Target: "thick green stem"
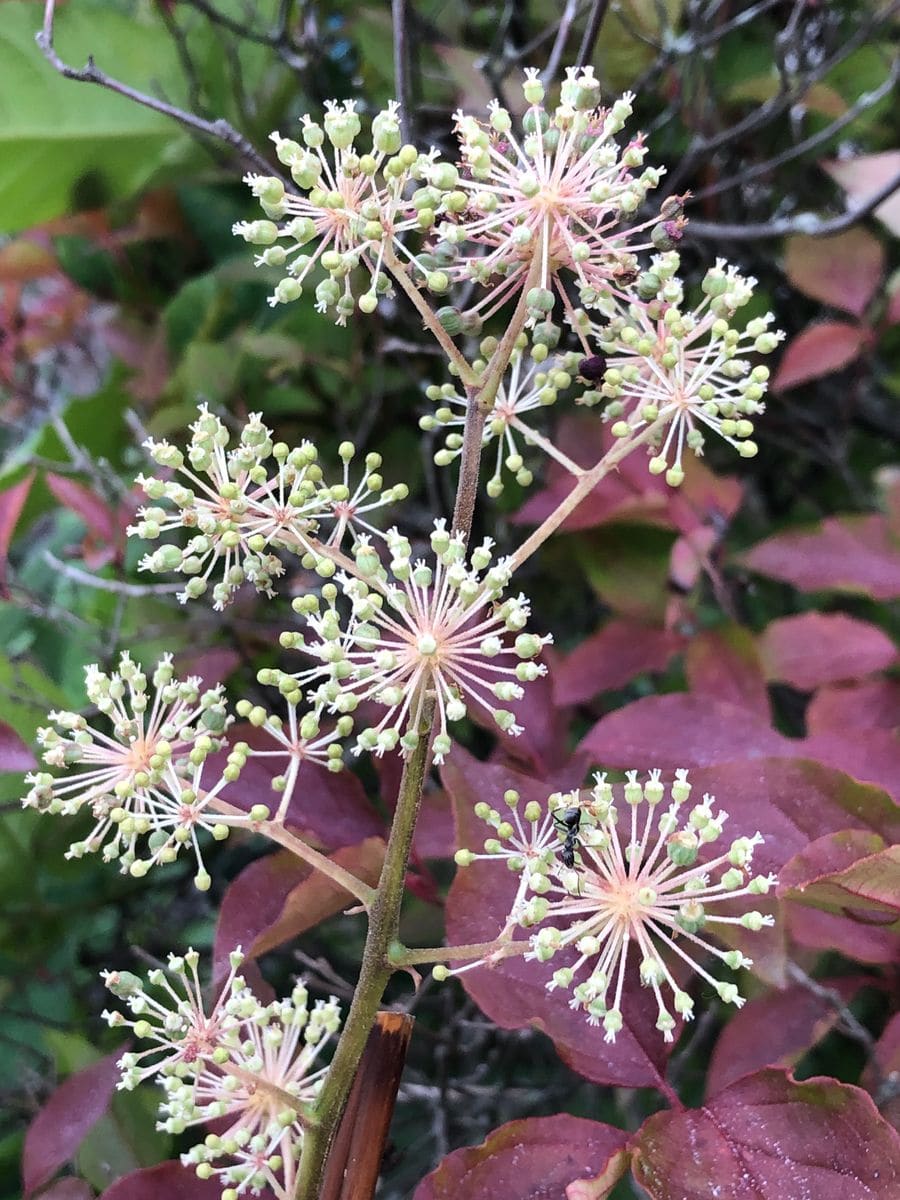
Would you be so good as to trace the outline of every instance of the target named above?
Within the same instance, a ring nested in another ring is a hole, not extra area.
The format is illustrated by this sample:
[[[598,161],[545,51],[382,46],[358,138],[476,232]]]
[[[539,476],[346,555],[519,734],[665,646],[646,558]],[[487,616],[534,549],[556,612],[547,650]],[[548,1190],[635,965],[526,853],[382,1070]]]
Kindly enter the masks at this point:
[[[430,751],[430,734],[435,704],[431,701],[423,714],[417,747],[405,762],[398,800],[375,901],[370,911],[369,926],[358,982],[347,1018],[315,1110],[317,1125],[306,1131],[298,1173],[296,1200],[317,1200],[329,1147],[338,1123],[387,982],[394,968],[388,962],[387,949],[397,938],[407,865],[420,804]]]

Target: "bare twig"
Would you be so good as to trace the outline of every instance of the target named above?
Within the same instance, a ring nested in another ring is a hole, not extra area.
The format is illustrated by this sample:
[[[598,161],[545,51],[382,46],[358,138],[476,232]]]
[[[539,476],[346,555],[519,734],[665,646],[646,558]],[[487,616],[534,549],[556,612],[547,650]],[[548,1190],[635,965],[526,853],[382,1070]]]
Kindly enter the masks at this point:
[[[553,82],[557,74],[573,24],[579,10],[578,0],[566,0],[566,5],[559,23],[555,40],[548,57],[547,64],[541,77],[543,83],[547,88]]]
[[[831,1007],[838,1016],[841,1031],[864,1048],[873,1066],[877,1069],[875,1058],[876,1040],[852,1012],[839,992],[820,983],[812,978],[797,963],[787,962],[786,974],[811,994]]]
[[[609,0],[594,0],[589,14],[576,60],[575,65],[582,68],[591,61],[594,51],[609,5]]]
[[[98,85],[172,119],[198,135],[229,146],[239,158],[258,172],[268,175],[280,174],[253,146],[243,135],[224,120],[209,121],[148,94],[139,91],[108,75],[97,67],[91,55],[82,69],[74,68],[65,63],[55,50],[53,43],[56,0],[45,0],[43,27],[36,35],[36,40],[47,61],[65,78]]]
[[[742,241],[762,240],[800,234],[813,237],[824,237],[842,232],[869,215],[887,199],[900,189],[900,171],[876,192],[838,216],[824,219],[810,212],[760,223],[740,223],[689,221],[690,233],[698,237]]]
[[[407,143],[412,141],[412,123],[410,81],[410,62],[408,38],[407,0],[391,0],[394,74],[396,98],[400,105],[400,125],[402,139]]]
[[[96,590],[127,597],[142,597],[152,595],[171,594],[182,590],[181,584],[135,584],[109,579],[94,575],[78,567],[59,559],[49,550],[45,550],[43,558],[58,573],[78,583]]]

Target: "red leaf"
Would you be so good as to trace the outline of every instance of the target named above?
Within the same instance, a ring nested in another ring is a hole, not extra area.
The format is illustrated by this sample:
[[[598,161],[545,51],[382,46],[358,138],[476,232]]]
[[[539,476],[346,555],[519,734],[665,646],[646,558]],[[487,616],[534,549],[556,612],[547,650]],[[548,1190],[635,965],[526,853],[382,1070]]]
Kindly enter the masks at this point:
[[[603,692],[620,688],[640,674],[664,671],[684,640],[669,631],[613,617],[601,630],[582,642],[558,664],[553,677],[554,693],[557,704],[570,705],[586,701]]]
[[[657,1009],[653,996],[639,986],[635,971],[627,977],[622,1009],[627,1022],[614,1044],[608,1045],[587,1025],[583,1015],[570,1009],[564,995],[545,990],[551,972],[546,965],[511,957],[490,967],[473,968],[458,977],[480,1008],[503,1029],[535,1027],[551,1036],[560,1055],[573,1069],[595,1082],[634,1087],[665,1087],[662,1071],[671,1050],[655,1027]],[[523,804],[533,799],[544,803],[551,786],[498,764],[481,763],[456,746],[441,770],[444,782],[454,801],[459,844],[470,847],[481,846],[488,828],[474,814],[474,803],[483,799],[495,804],[502,802],[503,792],[511,787],[519,791]],[[481,861],[458,871],[448,895],[446,909],[447,937],[452,944],[489,940],[501,930],[515,894],[516,877],[499,864]]]
[[[834,1005],[816,995],[800,984],[793,984],[785,989],[752,998],[728,1021],[715,1046],[707,1079],[707,1095],[713,1095],[747,1074],[767,1066],[790,1067],[834,1026],[839,1016]],[[822,983],[848,1002],[864,982],[864,977],[855,976],[826,980]]]
[[[737,625],[729,625],[699,633],[688,643],[685,660],[685,670],[690,691],[745,708],[768,722],[770,718],[769,696],[754,638],[746,629]]]
[[[842,160],[823,161],[820,165],[845,192],[855,206],[860,206],[884,187],[900,173],[900,149]],[[895,192],[874,210],[877,218],[895,235],[900,236],[900,193]]]
[[[347,769],[334,773],[313,760],[302,763],[286,817],[286,823],[316,845],[331,848],[356,844],[367,837],[382,835],[385,824],[368,800],[359,778]],[[271,780],[286,770],[288,758],[280,755],[272,758],[249,757],[238,782],[223,788],[222,797],[246,811],[259,802],[273,808],[279,795],[271,789]],[[233,741],[243,740],[255,749],[272,750],[278,746],[265,732],[250,725],[237,725],[231,731]]]
[[[633,1174],[654,1200],[894,1200],[900,1187],[900,1141],[864,1091],[821,1076],[798,1084],[781,1070],[767,1069],[733,1084],[702,1108],[660,1112],[647,1120],[634,1139]]]
[[[881,242],[860,225],[836,236],[821,238],[798,236],[787,239],[785,254],[785,271],[793,286],[813,298],[861,317],[879,286],[884,271],[885,255]]]
[[[883,788],[900,804],[900,742],[893,732],[876,729],[840,733],[832,731],[809,737],[797,743],[798,753],[845,772],[856,779]]]
[[[92,1187],[82,1179],[68,1176],[58,1180],[40,1193],[40,1200],[94,1200],[94,1192]]]
[[[813,697],[806,711],[807,730],[811,735],[852,730],[868,731],[875,730],[896,730],[900,725],[900,682],[892,679],[878,679],[856,685],[821,688]]]
[[[772,392],[781,392],[843,369],[858,357],[871,338],[869,329],[844,322],[828,321],[811,326],[796,336],[787,344],[772,384]]]
[[[794,755],[797,745],[773,730],[765,720],[738,706],[687,693],[643,697],[602,718],[587,734],[580,745],[604,766],[626,769],[659,767],[665,769],[686,768],[724,762]]]
[[[811,691],[822,684],[860,678],[888,668],[896,661],[897,654],[892,640],[876,626],[841,613],[808,612],[800,615],[772,620],[761,636],[759,644],[767,679],[785,682],[802,691]]]
[[[203,690],[212,688],[227,680],[240,662],[240,655],[232,648],[221,646],[188,650],[175,656],[175,666],[179,676],[199,676]]]
[[[121,1072],[116,1064],[122,1053],[121,1049],[75,1073],[57,1087],[32,1121],[26,1133],[22,1160],[23,1190],[26,1198],[51,1179],[58,1169],[72,1159],[92,1128],[107,1110]]]
[[[11,540],[34,478],[33,470],[14,486],[0,493],[0,598],[9,599],[9,591],[7,582],[8,556]]]
[[[778,891],[781,896],[830,911],[847,912],[862,922],[890,927],[900,934],[900,845],[886,846],[880,835],[853,829],[841,831],[819,838],[784,865],[780,872]]]
[[[414,1200],[506,1200],[565,1200],[568,1184],[581,1178],[600,1174],[626,1142],[628,1134],[607,1124],[562,1114],[556,1116],[533,1118],[510,1122],[493,1131],[480,1146],[458,1149],[443,1159],[439,1166],[420,1183],[414,1194]],[[597,1200],[604,1194],[594,1192]]]
[[[218,980],[228,969],[228,954],[240,945],[247,958],[254,958],[292,938],[354,903],[353,897],[328,877],[310,868],[289,851],[281,850],[249,864],[228,887],[223,898],[215,938],[213,974]],[[384,855],[384,842],[379,838],[371,838],[358,845],[340,849],[331,857],[339,864],[373,886],[377,883]]]
[[[37,764],[35,758],[31,750],[14,729],[0,721],[0,772],[22,772],[32,770]]]
[[[104,501],[88,488],[67,477],[47,472],[45,479],[49,489],[60,504],[80,517],[90,532],[104,542],[112,542],[116,539],[117,529],[116,515]]]
[[[866,595],[879,601],[900,597],[900,551],[892,540],[884,517],[880,513],[862,516],[844,516],[828,518],[812,528],[778,534],[758,544],[740,556],[738,561],[753,571],[788,582],[802,591],[835,591]]]
[[[140,1169],[120,1178],[102,1193],[100,1200],[220,1200],[222,1189],[221,1181],[199,1179],[193,1170],[176,1161],[168,1161],[153,1167]],[[272,1192],[266,1188],[258,1200],[274,1200]]]

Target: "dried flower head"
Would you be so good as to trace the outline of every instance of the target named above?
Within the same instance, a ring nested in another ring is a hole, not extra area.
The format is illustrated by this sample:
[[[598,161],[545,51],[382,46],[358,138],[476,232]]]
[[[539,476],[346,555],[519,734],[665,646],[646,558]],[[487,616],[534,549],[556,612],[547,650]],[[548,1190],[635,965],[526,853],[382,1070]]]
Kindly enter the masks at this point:
[[[555,304],[553,288],[564,274],[573,275],[582,289],[584,302],[632,280],[637,272],[636,253],[679,238],[682,222],[679,201],[670,200],[664,214],[630,227],[621,227],[636,213],[661,177],[661,170],[642,166],[646,151],[640,135],[623,147],[614,140],[633,111],[628,93],[607,109],[599,106],[599,86],[591,67],[568,69],[557,108],[548,111],[544,106],[544,89],[534,69],[527,70],[523,90],[528,107],[523,120],[524,135],[520,141],[514,134],[512,116],[494,101],[486,124],[459,112],[455,117],[463,167],[456,186],[463,201],[449,207],[448,218],[437,230],[444,243],[460,248],[459,260],[451,269],[452,277],[473,279],[491,288],[486,298],[475,308],[485,317],[520,290],[529,274],[532,280],[528,297],[531,322],[543,321]],[[474,244],[475,253],[465,252],[465,243]]]
[[[358,576],[339,572],[322,590],[322,599],[309,595],[293,601],[314,637],[288,632],[281,637],[283,646],[301,648],[316,664],[289,677],[316,711],[351,715],[362,701],[373,701],[386,710],[379,723],[360,730],[355,749],[380,754],[400,746],[405,754],[415,748],[426,699],[433,696],[437,706],[435,760],[440,763],[450,747],[449,723],[463,719],[472,700],[486,707],[501,730],[515,735],[521,732],[511,711],[495,705],[519,699],[523,684],[546,672],[534,659],[549,639],[524,632],[530,609],[523,595],[499,600],[510,579],[505,559],[493,564],[490,538],[473,551],[467,563],[463,536],[447,532],[444,521],[437,521],[431,536],[434,566],[412,558],[411,544],[395,530],[388,531],[389,570],[385,569],[371,545],[361,537],[354,551]]]
[[[518,798],[512,793],[513,823],[483,805],[479,813],[498,834],[484,845],[487,856],[506,857],[508,866],[521,874],[528,900],[520,884],[508,921],[527,929],[542,925],[531,937],[530,959],[545,962],[567,949],[569,962],[557,969],[547,987],[572,989],[572,1007],[585,1009],[590,1024],[603,1024],[607,1041],[614,1041],[623,1023],[622,1005],[623,987],[633,947],[642,984],[652,989],[658,1008],[657,1027],[669,1041],[676,1023],[663,992],[669,990],[675,1014],[690,1020],[694,1002],[675,979],[670,962],[677,957],[709,983],[726,1003],[743,1004],[735,984],[716,980],[697,959],[713,955],[733,969],[751,965],[739,950],[720,950],[699,933],[708,927],[734,925],[754,931],[772,923],[772,918],[751,910],[740,916],[714,915],[708,910],[717,903],[765,894],[775,882],[773,876],[750,877],[753,851],[763,840],[759,834],[734,840],[724,854],[698,862],[700,848],[720,839],[727,814],[713,809],[714,799],[706,794],[682,820],[680,812],[692,793],[686,772],[680,769],[670,789],[670,806],[660,811],[666,790],[656,770],[642,783],[629,771],[621,802],[614,799],[612,786],[600,775],[586,800],[579,792],[550,795],[546,811],[532,801],[523,814],[532,827],[525,833],[514,808]],[[574,832],[573,865],[567,867],[562,852],[565,843],[553,814],[565,814],[565,829]],[[456,859],[463,867],[481,856],[463,850]]]
[[[702,280],[703,299],[694,307],[686,306],[683,285],[676,275],[680,259],[675,252],[654,257],[650,269],[637,280],[637,293],[626,305],[609,299],[597,305],[607,320],[595,323],[582,310],[575,323],[581,333],[596,341],[606,360],[602,386],[581,399],[583,403],[606,403],[606,413],[617,435],[626,436],[645,424],[661,420],[663,427],[649,465],[653,474],[665,472],[668,483],[677,486],[684,478],[682,459],[685,448],[702,455],[706,432],[710,430],[732,444],[744,458],[757,453],[752,418],[763,411],[769,371],[765,365],[754,365],[741,355],[771,353],[783,338],[782,332],[770,330],[772,313],[748,321],[742,329],[733,323],[736,313],[751,300],[756,280],[744,277],[719,259]]]
[[[130,1029],[137,1039],[151,1043],[147,1049],[127,1052],[118,1062],[124,1073],[119,1086],[128,1089],[153,1078],[164,1088],[158,1128],[177,1135],[189,1127],[215,1121],[226,1126],[183,1155],[183,1163],[194,1165],[200,1179],[216,1178],[223,1185],[222,1200],[229,1200],[270,1187],[283,1200],[293,1197],[296,1164],[303,1141],[305,1108],[316,1098],[328,1069],[316,1061],[340,1024],[338,1000],[318,1001],[310,1008],[307,989],[299,982],[289,998],[262,1005],[238,973],[244,957],[239,948],[230,956],[230,972],[216,1000],[205,1003],[198,974],[199,955],[191,949],[183,956],[170,956],[167,970],[150,971],[147,988],[137,976],[126,972],[104,972],[106,986],[129,1009],[129,1017],[117,1010],[103,1013],[111,1027]]]
[[[548,439],[532,426],[530,413],[555,405],[560,392],[571,386],[577,355],[566,355],[544,366],[544,356],[528,354],[529,341],[523,334],[519,339],[484,426],[482,441],[484,449],[495,443],[493,472],[487,484],[488,494],[494,499],[504,491],[503,470],[512,474],[519,486],[529,486],[533,480],[533,473],[526,464],[522,451],[534,446],[571,469],[573,465]],[[427,432],[448,429],[444,445],[434,456],[438,466],[448,466],[462,453],[463,431],[470,402],[468,395],[448,383],[441,386],[431,385],[425,393],[438,406],[435,412],[420,418],[420,427]],[[488,338],[481,343],[482,357],[472,364],[476,372],[483,372],[491,355],[496,348],[496,339]]]
[[[251,415],[234,447],[225,424],[202,405],[186,453],[164,441],[149,440],[146,445],[155,462],[175,473],[175,479],[139,476],[138,481],[154,505],[140,509],[137,522],[127,532],[150,541],[182,527],[192,534],[183,548],[168,542],[141,560],[141,569],[156,573],[177,571],[189,577],[180,601],[202,597],[215,574],[220,577],[211,590],[215,609],[222,609],[245,580],[271,597],[273,580],[285,571],[276,551],[304,555],[317,552],[316,540],[322,524],[333,525],[326,541],[337,546],[349,531],[354,535],[359,528],[378,533],[363,515],[406,497],[406,485],[385,489],[379,472],[380,455],[367,455],[365,474],[354,488],[349,487],[349,465],[356,451],[350,442],[340,445],[344,479],[330,486],[324,481],[316,448],[309,440],[292,449],[274,438],[257,413]],[[173,505],[175,511],[157,506],[162,499]]]
[[[422,177],[433,157],[402,143],[398,107],[394,101],[372,119],[372,148],[361,154],[356,145],[362,126],[354,101],[327,102],[322,126],[306,114],[302,119],[299,142],[271,133],[279,161],[288,168],[300,194],[288,193],[278,178],[250,175],[244,179],[260,202],[267,219],[235,224],[233,233],[263,248],[255,263],[285,270],[270,299],[271,305],[299,300],[305,280],[317,265],[327,273],[315,288],[317,310],[334,313],[339,326],[358,308],[368,314],[391,286],[382,266],[386,247],[392,244],[402,251],[401,233],[429,228],[428,208],[417,200],[417,193],[407,200],[407,183]],[[358,267],[366,286],[357,285]]]
[[[45,763],[64,772],[56,777],[47,772],[31,773],[26,780],[31,786],[22,804],[48,813],[74,815],[87,808],[95,822],[88,836],[71,845],[66,857],[79,857],[102,849],[105,861],[118,860],[123,870],[142,877],[152,865],[173,861],[184,848],[192,850],[197,863],[197,887],[209,887],[197,835],[203,829],[219,840],[227,836],[231,825],[251,823],[251,815],[222,815],[211,810],[210,803],[227,781],[222,775],[211,788],[202,787],[201,776],[208,756],[225,745],[222,737],[229,722],[221,686],[202,692],[199,678],[176,679],[169,654],[161,659],[150,680],[126,652],[120,656],[118,670],[108,675],[94,665],[85,668],[87,698],[112,726],[108,734],[75,711],[55,711],[48,714],[52,725],[37,731]],[[246,757],[238,744],[229,754],[229,776],[234,779]],[[139,845],[146,839],[146,857],[139,857]]]

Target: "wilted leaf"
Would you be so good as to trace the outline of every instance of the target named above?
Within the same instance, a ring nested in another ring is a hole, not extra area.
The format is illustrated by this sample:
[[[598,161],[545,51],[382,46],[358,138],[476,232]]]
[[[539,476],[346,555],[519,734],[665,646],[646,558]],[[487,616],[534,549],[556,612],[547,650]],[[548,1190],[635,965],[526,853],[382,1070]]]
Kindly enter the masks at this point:
[[[857,227],[833,237],[819,238],[800,236],[787,239],[785,254],[785,271],[793,286],[813,298],[861,317],[875,294],[884,273],[885,257],[882,243],[863,227]]]
[[[685,657],[685,670],[690,692],[747,709],[768,722],[770,715],[769,696],[755,639],[744,627],[733,624],[699,632],[688,642]]]
[[[900,1142],[865,1092],[827,1078],[813,1078],[798,1084],[782,1071],[769,1068],[729,1086],[702,1108],[660,1112],[648,1119],[633,1140],[635,1177],[654,1200],[892,1200],[900,1187]]]
[[[900,597],[900,550],[891,537],[884,517],[879,514],[860,516],[840,516],[828,518],[811,528],[780,533],[759,543],[741,555],[737,561],[753,571],[788,582],[802,591],[835,591],[866,595],[879,601]]]
[[[60,1167],[73,1159],[79,1147],[91,1129],[104,1114],[114,1093],[120,1074],[117,1062],[122,1053],[121,1049],[75,1073],[57,1087],[32,1121],[26,1134],[22,1162],[24,1194],[28,1197],[50,1179]]]
[[[548,964],[526,963],[519,957],[502,960],[493,966],[470,969],[459,978],[479,1007],[502,1028],[537,1028],[551,1036],[561,1057],[576,1071],[595,1082],[624,1086],[662,1086],[664,1065],[672,1048],[655,1028],[657,1008],[653,995],[639,986],[636,969],[627,976],[621,1008],[626,1022],[614,1045],[604,1044],[602,1032],[587,1025],[584,1015],[569,1008],[566,994],[545,990],[552,971]],[[473,848],[482,845],[488,828],[474,814],[474,805],[481,800],[500,806],[505,789],[519,790],[523,805],[532,799],[544,802],[551,786],[500,765],[478,761],[456,746],[441,771],[444,783],[453,798],[460,845]],[[516,877],[500,863],[479,861],[457,872],[446,905],[447,937],[452,944],[489,940],[501,931],[514,897]]]
[[[781,392],[843,369],[856,359],[871,340],[871,333],[864,327],[836,321],[826,321],[811,326],[793,338],[786,346],[772,383],[773,392]]]
[[[897,652],[892,640],[876,626],[841,613],[808,613],[777,619],[769,623],[758,642],[767,679],[788,683],[800,690],[811,691],[823,684],[860,678],[888,668],[896,660]]]
[[[567,1185],[581,1178],[600,1174],[627,1139],[627,1133],[606,1124],[563,1114],[514,1121],[495,1129],[480,1146],[459,1149],[444,1158],[437,1168],[420,1183],[414,1194],[414,1200],[517,1200],[564,1200]],[[602,1194],[595,1193],[596,1200],[602,1200]]]
[[[834,1026],[838,1018],[835,1006],[800,984],[793,985],[752,998],[729,1019],[715,1045],[707,1079],[707,1095],[713,1095],[747,1074],[767,1066],[790,1067]],[[822,984],[848,1002],[864,982],[864,977],[854,976],[823,980]]]
[[[641,674],[664,671],[684,640],[670,631],[624,619],[612,618],[596,633],[582,642],[559,663],[555,670],[553,680],[555,697],[558,704],[576,704],[589,700],[605,691],[619,689]]]

